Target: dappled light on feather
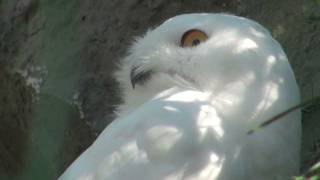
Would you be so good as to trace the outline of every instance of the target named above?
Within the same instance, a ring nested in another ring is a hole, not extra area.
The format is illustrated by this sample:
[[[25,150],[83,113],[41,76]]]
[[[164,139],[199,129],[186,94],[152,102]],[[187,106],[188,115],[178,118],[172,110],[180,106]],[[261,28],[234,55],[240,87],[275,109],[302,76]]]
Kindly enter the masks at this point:
[[[247,131],[252,127],[300,102],[299,90],[287,58],[280,45],[273,39],[268,31],[254,21],[245,18],[223,14],[203,14],[182,15],[171,18],[158,27],[149,31],[132,45],[127,56],[122,60],[119,70],[114,74],[122,90],[123,103],[118,108],[119,116],[104,130],[93,144],[66,170],[59,180],[76,180],[86,176],[88,180],[127,180],[131,179],[148,180],[156,179],[173,180],[183,179],[190,180],[235,179],[256,179],[267,180],[296,175],[299,170],[300,142],[301,127],[300,120],[300,111],[296,111],[286,116],[281,117],[281,121],[275,123],[255,134],[247,136]]]

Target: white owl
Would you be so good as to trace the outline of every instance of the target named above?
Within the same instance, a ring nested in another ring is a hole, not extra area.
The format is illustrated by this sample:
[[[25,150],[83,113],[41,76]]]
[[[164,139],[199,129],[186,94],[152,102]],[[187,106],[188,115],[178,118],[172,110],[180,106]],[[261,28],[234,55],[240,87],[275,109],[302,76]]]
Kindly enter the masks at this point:
[[[119,108],[120,115],[103,131],[97,139],[61,176],[59,180],[176,180],[180,179],[193,180],[212,180],[285,179],[299,173],[299,166],[301,126],[300,121],[300,112],[296,111],[285,116],[279,121],[251,135],[246,134],[250,128],[299,103],[300,97],[296,81],[286,56],[281,47],[262,26],[249,19],[225,14],[186,14],[171,18],[158,27],[148,32],[134,43],[127,56],[122,62],[116,76],[122,88],[124,102]]]

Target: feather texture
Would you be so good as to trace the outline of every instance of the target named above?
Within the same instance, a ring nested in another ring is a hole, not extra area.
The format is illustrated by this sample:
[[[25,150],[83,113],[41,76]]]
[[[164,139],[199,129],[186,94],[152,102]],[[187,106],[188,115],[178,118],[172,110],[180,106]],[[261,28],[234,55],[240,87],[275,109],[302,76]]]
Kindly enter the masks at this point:
[[[268,31],[254,21],[240,17],[222,14],[187,14],[171,18],[155,29],[149,31],[132,45],[128,55],[120,64],[116,77],[123,91],[123,103],[119,108],[120,116],[105,129],[94,143],[71,165],[59,179],[64,180],[114,180],[137,179],[141,180],[164,179],[195,179],[199,180],[216,179],[283,179],[297,174],[299,168],[301,126],[300,121],[301,117],[300,112],[296,111],[285,116],[281,120],[250,136],[246,134],[249,128],[299,103],[300,99],[299,90],[288,60],[280,45],[273,39]],[[207,34],[208,39],[195,47],[187,48],[180,47],[181,36],[190,29],[198,29]],[[135,73],[141,76],[144,72],[153,73],[133,88],[130,80]]]

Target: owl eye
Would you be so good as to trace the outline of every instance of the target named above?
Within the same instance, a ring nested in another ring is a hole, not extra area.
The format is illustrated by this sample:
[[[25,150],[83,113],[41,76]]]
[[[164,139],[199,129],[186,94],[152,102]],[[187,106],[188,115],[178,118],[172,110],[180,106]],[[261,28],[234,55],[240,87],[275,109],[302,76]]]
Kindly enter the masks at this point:
[[[202,42],[203,42],[208,39],[208,36],[203,31],[195,29],[191,29],[184,33],[181,39],[181,43],[180,46],[183,47],[193,47],[198,45]]]

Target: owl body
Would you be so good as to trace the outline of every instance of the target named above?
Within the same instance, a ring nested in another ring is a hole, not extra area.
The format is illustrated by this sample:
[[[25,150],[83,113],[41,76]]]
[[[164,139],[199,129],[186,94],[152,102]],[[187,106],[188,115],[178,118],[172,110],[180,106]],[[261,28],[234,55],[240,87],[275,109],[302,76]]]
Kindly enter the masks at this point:
[[[277,122],[251,135],[246,133],[249,129],[293,106],[300,102],[299,90],[288,60],[280,45],[273,39],[268,31],[254,21],[245,18],[222,14],[187,14],[171,18],[155,29],[149,31],[132,45],[128,55],[121,63],[115,76],[123,91],[123,104],[119,106],[119,117],[106,128],[97,139],[67,170],[59,179],[98,179],[196,179],[285,179],[298,173],[299,165],[301,126],[300,122],[301,116],[299,110],[283,117]]]

